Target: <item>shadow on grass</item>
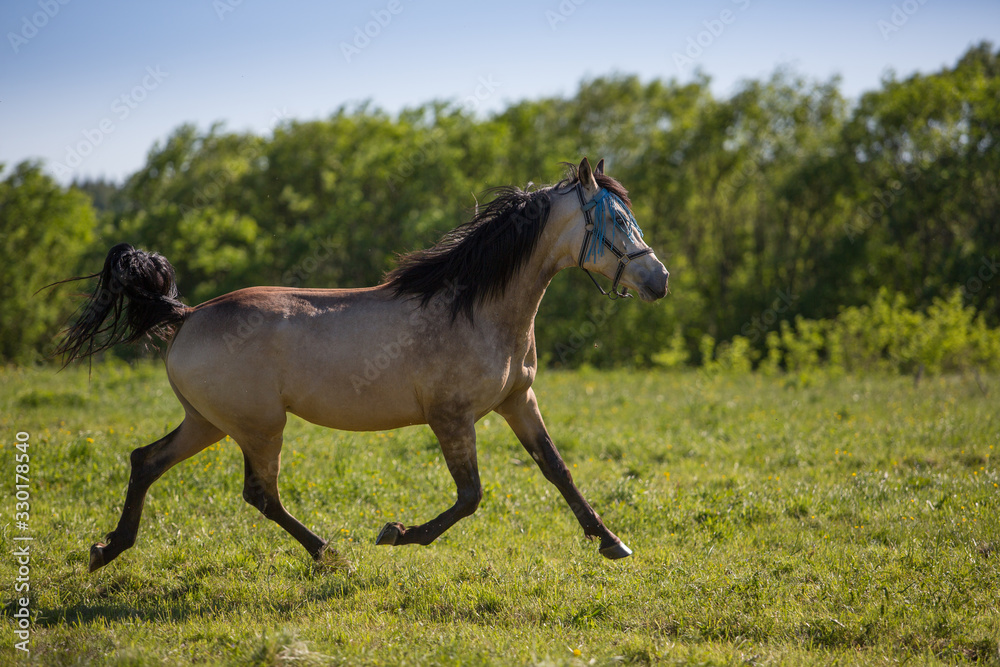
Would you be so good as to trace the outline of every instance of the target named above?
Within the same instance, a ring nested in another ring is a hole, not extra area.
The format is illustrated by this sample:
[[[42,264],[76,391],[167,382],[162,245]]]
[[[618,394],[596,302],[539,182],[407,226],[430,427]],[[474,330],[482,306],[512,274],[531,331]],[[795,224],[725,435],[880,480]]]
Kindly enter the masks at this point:
[[[31,606],[32,626],[45,627],[63,625],[85,625],[97,622],[116,624],[138,620],[149,622],[179,622],[208,615],[225,616],[249,610],[259,613],[263,610],[270,616],[291,616],[305,604],[348,599],[356,595],[390,588],[389,578],[381,574],[361,575],[347,571],[333,572],[326,570],[307,580],[296,578],[285,581],[258,582],[259,587],[253,595],[219,595],[210,584],[201,580],[181,581],[175,584],[157,583],[130,575],[123,575],[95,588],[85,600],[63,606]],[[291,588],[302,586],[297,594],[276,599],[269,593],[284,586]],[[12,600],[0,610],[0,618],[13,620],[17,600]]]

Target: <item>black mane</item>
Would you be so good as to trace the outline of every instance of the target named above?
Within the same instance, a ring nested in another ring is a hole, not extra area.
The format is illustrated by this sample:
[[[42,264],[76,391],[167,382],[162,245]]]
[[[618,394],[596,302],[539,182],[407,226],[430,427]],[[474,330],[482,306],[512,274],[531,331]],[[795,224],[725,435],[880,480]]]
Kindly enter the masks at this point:
[[[425,307],[437,293],[446,293],[451,300],[449,306],[453,320],[462,312],[472,321],[475,307],[486,301],[502,297],[509,283],[528,260],[535,248],[548,219],[550,208],[550,191],[576,186],[575,174],[553,187],[532,191],[524,191],[515,187],[502,187],[492,190],[496,195],[488,204],[481,206],[473,219],[449,232],[433,247],[403,255],[398,259],[398,266],[386,275],[385,282],[397,295],[419,298]],[[598,184],[619,197],[630,207],[627,191],[617,180],[602,174],[595,174]]]
[[[424,306],[438,293],[443,291],[451,296],[450,308],[453,320],[462,312],[472,321],[474,307],[487,300],[501,297],[510,281],[531,256],[548,218],[550,202],[547,190],[527,192],[514,187],[504,187],[495,189],[496,197],[480,209],[473,219],[449,232],[433,247],[401,256],[397,267],[386,275],[386,282],[398,296],[411,296],[419,298]]]

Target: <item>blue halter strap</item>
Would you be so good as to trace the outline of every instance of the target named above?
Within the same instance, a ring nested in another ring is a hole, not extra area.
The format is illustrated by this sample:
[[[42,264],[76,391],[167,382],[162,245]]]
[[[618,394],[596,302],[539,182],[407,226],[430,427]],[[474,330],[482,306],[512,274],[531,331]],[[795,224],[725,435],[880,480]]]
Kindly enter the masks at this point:
[[[616,246],[618,229],[635,245],[643,234],[634,217],[622,200],[614,194],[603,188],[588,202],[584,200],[582,184],[578,183],[576,189],[586,221],[586,231],[577,263],[588,275],[603,295],[612,299],[632,297],[626,288],[619,292],[618,287],[625,268],[633,260],[653,252],[651,248],[639,249],[631,253],[624,252]],[[618,258],[619,262],[610,293],[604,290],[597,282],[592,274],[584,268],[584,262],[591,258],[595,261],[602,256],[605,248],[609,250]],[[608,238],[607,229],[611,226],[611,239]]]

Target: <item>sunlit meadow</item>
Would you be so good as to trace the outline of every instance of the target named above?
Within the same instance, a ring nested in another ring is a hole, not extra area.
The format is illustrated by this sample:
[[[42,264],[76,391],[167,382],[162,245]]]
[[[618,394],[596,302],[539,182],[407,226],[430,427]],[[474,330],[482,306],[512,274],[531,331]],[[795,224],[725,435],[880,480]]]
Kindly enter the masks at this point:
[[[454,488],[430,430],[424,426],[383,433],[336,433],[291,418],[286,432],[281,489],[288,510],[331,542],[339,556],[317,567],[297,543],[241,499],[243,463],[236,443],[225,440],[169,471],[150,491],[137,544],[98,573],[87,573],[88,547],[116,525],[124,495],[130,450],[165,435],[183,415],[159,364],[105,363],[63,371],[8,368],[0,372],[4,550],[13,550],[15,433],[30,433],[31,634],[29,656],[14,648],[16,563],[8,554],[0,562],[4,613],[0,662],[46,664],[568,664],[775,664],[1000,662],[1000,481],[995,456],[1000,443],[1000,378],[964,376],[912,378],[588,371],[542,372],[535,386],[547,424],[582,490],[608,524],[636,553],[628,560],[607,562],[583,535],[558,492],[548,484],[496,414],[479,422],[479,454],[485,497],[478,511],[428,547],[375,547],[373,538],[385,521],[425,522],[454,502]]]

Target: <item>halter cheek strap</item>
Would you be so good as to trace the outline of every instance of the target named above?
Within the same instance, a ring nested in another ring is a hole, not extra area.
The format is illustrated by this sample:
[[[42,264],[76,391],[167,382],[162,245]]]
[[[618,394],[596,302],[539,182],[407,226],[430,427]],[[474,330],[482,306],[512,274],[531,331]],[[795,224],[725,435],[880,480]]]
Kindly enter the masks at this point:
[[[604,198],[614,197],[603,188],[588,203],[584,198],[582,185],[578,182],[576,190],[586,220],[585,233],[578,259],[578,265],[591,279],[602,294],[613,300],[619,298],[632,298],[626,287],[619,293],[618,286],[626,268],[631,261],[653,252],[651,248],[644,248],[628,253],[619,250],[613,241],[605,232],[606,220],[599,220],[600,228],[596,227],[593,215],[593,211]],[[609,249],[618,259],[618,265],[610,292],[604,290],[593,276],[583,265],[588,256],[592,253],[595,259],[603,253],[604,248]],[[601,205],[598,210],[610,210],[612,218],[611,224],[615,226],[613,205],[609,202],[607,206]],[[630,238],[633,232],[627,228],[626,233]],[[596,232],[597,238],[593,238]]]

